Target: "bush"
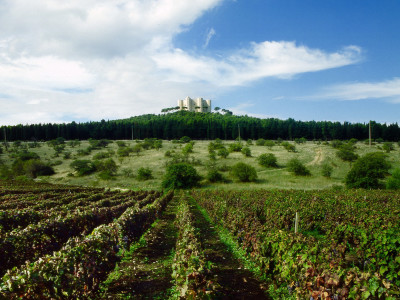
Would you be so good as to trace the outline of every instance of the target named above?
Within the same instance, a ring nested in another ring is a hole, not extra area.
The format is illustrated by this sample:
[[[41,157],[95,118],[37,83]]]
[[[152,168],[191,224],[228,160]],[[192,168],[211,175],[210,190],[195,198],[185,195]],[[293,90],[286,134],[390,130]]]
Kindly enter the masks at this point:
[[[224,147],[222,148],[220,148],[217,153],[219,157],[220,156],[222,158],[227,158],[229,155],[229,151]]]
[[[94,164],[89,160],[74,160],[70,165],[70,167],[74,169],[77,173],[78,176],[81,176],[88,175],[95,172],[96,170],[96,168]]]
[[[138,169],[137,179],[141,181],[145,181],[153,178],[151,169],[142,167]]]
[[[254,167],[251,166],[247,164],[240,162],[239,162],[232,167],[231,171],[231,175],[239,180],[239,181],[244,182],[248,182],[255,181],[257,178],[257,173]]]
[[[189,153],[193,153],[193,145],[195,145],[191,142],[187,143],[182,149],[182,153],[185,155],[188,155]]]
[[[168,166],[161,186],[165,189],[184,189],[191,188],[198,185],[201,178],[194,167],[187,163],[179,163],[173,164]]]
[[[356,160],[359,156],[352,150],[347,147],[340,147],[338,151],[336,153],[337,156],[344,161],[352,162]]]
[[[119,148],[126,147],[127,147],[127,145],[125,141],[118,140],[120,141],[116,141],[117,145]]]
[[[120,157],[128,157],[132,151],[132,148],[128,147],[119,147],[117,151],[117,155]]]
[[[284,141],[286,142],[282,142],[281,145],[282,146],[289,152],[296,152],[296,147],[292,144],[288,143],[290,142]]]
[[[400,189],[400,169],[395,169],[393,172],[391,177],[387,180],[386,184],[386,188],[389,189],[396,190]]]
[[[259,146],[264,146],[266,141],[264,140],[266,139],[260,138],[257,140],[256,141],[256,145]]]
[[[251,157],[251,151],[249,147],[243,147],[241,150],[241,152],[243,155],[247,157]]]
[[[104,174],[108,174],[110,176],[115,176],[118,170],[118,166],[117,165],[113,159],[109,158],[109,159],[101,161],[99,160],[94,161],[93,163],[97,172],[98,170]]]
[[[266,140],[264,144],[264,145],[270,149],[276,144],[274,142],[270,140]]]
[[[184,136],[180,138],[180,142],[183,143],[187,143],[191,141],[191,138],[187,136]]]
[[[322,165],[322,169],[321,170],[322,176],[327,177],[325,178],[330,178],[333,170],[333,168],[330,164],[326,163]]]
[[[392,142],[385,142],[382,147],[382,149],[386,151],[388,153],[390,153],[390,151],[394,150],[394,146]]]
[[[211,169],[209,169],[207,174],[206,179],[210,182],[220,182],[224,181],[224,178],[222,174],[217,170],[213,168]]]
[[[253,145],[253,143],[252,139],[248,139],[246,142],[247,145]]]
[[[372,189],[381,188],[382,186],[379,180],[384,178],[390,168],[390,164],[386,160],[386,155],[381,152],[371,152],[373,153],[368,153],[361,157],[357,159],[353,166],[347,175],[346,174],[345,183],[348,188],[357,188]]]
[[[268,154],[261,154],[257,159],[257,160],[259,164],[260,165],[267,168],[273,167],[277,167],[277,159],[275,155],[271,153],[266,153]]]
[[[310,171],[296,158],[290,159],[287,165],[288,170],[297,176],[307,176],[311,175]]]
[[[18,159],[13,162],[12,167],[12,171],[13,175],[24,175],[28,176],[32,178],[36,178],[38,176],[49,176],[55,174],[55,172],[53,168],[49,165],[44,163],[40,160],[39,159],[35,159],[25,160]]]
[[[100,152],[96,153],[93,157],[93,159],[97,160],[106,159],[104,158],[108,158],[112,155],[108,152]]]
[[[229,145],[229,151],[232,152],[240,152],[242,148],[242,146],[241,142],[235,142]]]

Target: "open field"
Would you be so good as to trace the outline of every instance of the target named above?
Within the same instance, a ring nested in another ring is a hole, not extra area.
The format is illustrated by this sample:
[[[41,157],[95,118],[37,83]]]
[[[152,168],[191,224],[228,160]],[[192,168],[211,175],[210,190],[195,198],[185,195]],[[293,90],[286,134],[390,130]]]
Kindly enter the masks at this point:
[[[208,150],[209,141],[195,141],[193,152],[189,154],[189,159],[200,174],[205,177],[210,163],[215,163],[216,167],[220,169],[227,181],[222,183],[210,183],[203,179],[202,188],[223,190],[262,189],[260,188],[299,189],[308,190],[329,188],[335,186],[343,186],[343,181],[350,168],[350,163],[343,161],[336,156],[337,149],[328,144],[317,142],[308,142],[301,144],[292,143],[296,148],[296,152],[289,152],[281,146],[276,144],[271,147],[252,145],[248,145],[251,151],[251,157],[245,157],[241,152],[231,152],[227,158],[218,157],[214,162],[210,161]],[[162,141],[162,148],[158,150],[154,149],[144,150],[137,154],[132,153],[127,157],[121,157],[117,156],[118,146],[115,141],[104,148],[93,150],[88,155],[78,155],[78,151],[83,151],[89,147],[89,141],[82,141],[79,145],[72,147],[67,145],[63,153],[56,158],[54,149],[45,143],[39,143],[40,147],[36,148],[29,148],[28,150],[37,153],[43,161],[52,164],[56,174],[51,176],[40,177],[35,180],[56,183],[100,187],[107,187],[138,190],[149,190],[160,189],[166,163],[172,158],[165,155],[168,150],[180,155],[185,144],[179,144],[168,141]],[[118,168],[117,175],[110,180],[102,180],[97,173],[86,176],[76,176],[70,166],[71,162],[77,159],[92,160],[96,154],[111,151],[111,157],[117,164]],[[259,179],[253,183],[242,183],[235,180],[229,175],[229,168],[238,162],[244,162],[255,167]],[[293,176],[286,168],[287,162],[293,158],[298,158],[311,172],[311,176]],[[256,158],[263,153],[271,153],[276,156],[278,168],[266,168],[259,165]],[[377,144],[370,147],[358,141],[355,152],[360,156],[368,152],[381,151],[382,144]],[[393,169],[400,167],[400,152],[398,144],[394,144],[394,150],[387,154]],[[150,168],[154,178],[146,181],[137,180],[136,176],[138,169],[143,167]],[[323,164],[329,164],[333,169],[331,178],[326,178],[321,175],[321,168]],[[0,156],[10,166],[13,160],[11,153],[4,151]],[[124,141],[128,147],[133,147],[141,141]],[[228,148],[234,141],[224,141],[223,144]],[[64,158],[64,152],[70,152],[70,158]]]

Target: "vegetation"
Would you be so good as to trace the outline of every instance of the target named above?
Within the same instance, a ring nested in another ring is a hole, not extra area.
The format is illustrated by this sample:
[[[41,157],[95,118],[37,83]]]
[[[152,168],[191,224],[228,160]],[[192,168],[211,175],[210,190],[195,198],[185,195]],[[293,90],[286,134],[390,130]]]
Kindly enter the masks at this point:
[[[296,158],[292,158],[288,163],[287,166],[288,171],[292,172],[294,175],[299,176],[308,176],[312,174],[310,172],[302,162]]]
[[[374,152],[372,153],[368,153],[366,154],[355,162],[352,168],[346,176],[345,180],[347,188],[356,188],[373,189],[382,188],[383,184],[379,180],[384,178],[390,168],[389,162],[387,162],[385,153],[379,152]]]
[[[173,164],[168,166],[162,184],[162,188],[169,190],[172,189],[186,189],[194,187],[199,185],[201,178],[194,167],[186,163],[179,163]]]
[[[232,166],[231,173],[231,174],[240,181],[243,182],[248,182],[255,181],[257,178],[257,173],[254,167],[251,166],[242,162],[240,162]]]
[[[267,168],[273,168],[277,167],[277,160],[276,156],[272,153],[263,153],[265,154],[261,154],[257,159],[259,164],[260,165]]]

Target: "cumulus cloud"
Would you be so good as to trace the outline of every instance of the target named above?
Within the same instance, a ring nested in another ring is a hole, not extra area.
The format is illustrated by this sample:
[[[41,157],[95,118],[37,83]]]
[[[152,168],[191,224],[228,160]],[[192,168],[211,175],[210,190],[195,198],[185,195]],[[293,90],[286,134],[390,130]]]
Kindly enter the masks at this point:
[[[394,78],[389,80],[378,82],[373,82],[349,83],[332,86],[326,89],[321,93],[313,96],[313,98],[318,99],[327,99],[350,100],[361,100],[379,98],[388,100],[392,102],[400,103],[400,78]]]
[[[33,122],[61,122],[75,120],[91,120],[123,118],[145,113],[158,113],[162,107],[174,106],[176,100],[187,95],[195,95],[211,98],[225,87],[236,87],[267,77],[290,78],[297,74],[335,68],[355,63],[361,59],[361,49],[353,46],[331,53],[285,41],[254,43],[243,49],[232,51],[223,58],[217,58],[179,49],[174,46],[173,39],[207,11],[221,4],[224,0],[89,0],[83,1],[73,0],[65,1],[43,0],[2,0],[0,6],[0,125]],[[215,34],[215,29],[210,29],[206,41],[206,46]]]

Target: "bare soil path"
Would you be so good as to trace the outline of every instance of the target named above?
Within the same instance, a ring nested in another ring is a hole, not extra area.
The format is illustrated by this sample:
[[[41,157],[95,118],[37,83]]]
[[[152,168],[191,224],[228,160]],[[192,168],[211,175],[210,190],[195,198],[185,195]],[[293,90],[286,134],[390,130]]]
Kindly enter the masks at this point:
[[[203,247],[205,250],[206,259],[210,261],[214,264],[213,272],[215,276],[214,279],[220,287],[217,292],[217,295],[215,299],[270,299],[267,295],[266,290],[266,286],[256,279],[251,271],[246,269],[241,261],[234,257],[233,253],[228,248],[220,239],[213,225],[209,223],[198,208],[194,200],[190,201],[192,212],[196,218],[195,226],[199,229]]]
[[[168,299],[168,293],[173,284],[171,276],[172,272],[171,264],[172,262],[172,252],[175,247],[177,236],[177,230],[174,224],[177,200],[175,197],[168,205],[163,214],[154,227],[149,230],[144,237],[145,241],[144,245],[140,247],[133,252],[132,256],[120,263],[119,268],[118,276],[108,284],[107,293],[101,298],[112,299]]]

